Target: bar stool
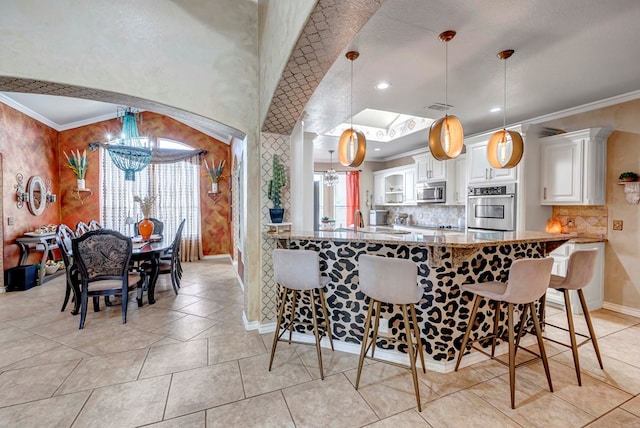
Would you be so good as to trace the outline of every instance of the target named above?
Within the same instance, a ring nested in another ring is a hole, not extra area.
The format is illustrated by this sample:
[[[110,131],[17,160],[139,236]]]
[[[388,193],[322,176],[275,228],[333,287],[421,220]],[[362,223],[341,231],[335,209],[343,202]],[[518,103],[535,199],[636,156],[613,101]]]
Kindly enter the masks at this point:
[[[277,319],[269,365],[269,372],[271,369],[278,341],[285,341],[289,343],[304,343],[302,342],[292,341],[292,333],[294,328],[295,312],[299,291],[302,295],[305,291],[309,292],[315,342],[321,379],[324,379],[320,342],[321,336],[319,332],[318,319],[316,305],[315,291],[317,290],[325,322],[323,324],[324,333],[329,339],[332,351],[334,349],[330,322],[323,288],[329,281],[329,277],[320,277],[319,266],[319,256],[317,252],[308,250],[275,249],[272,254],[274,275],[275,280],[283,289]],[[289,315],[289,339],[280,339],[288,329],[286,328],[280,333],[280,328],[283,321],[288,292],[292,292],[292,300],[291,311]],[[298,321],[302,324],[308,324],[304,321]]]
[[[418,409],[422,412],[416,366],[416,354],[420,356],[423,370],[426,374],[423,350],[414,304],[419,302],[423,294],[423,289],[418,286],[417,267],[413,261],[405,259],[387,258],[368,255],[359,255],[359,283],[360,289],[369,299],[369,303],[360,355],[355,389],[358,390],[364,359],[371,347],[371,359],[393,364],[387,361],[378,360],[374,357],[382,303],[401,306],[405,329],[406,341],[385,337],[385,339],[406,344],[408,351]],[[372,315],[375,307],[375,323],[372,334],[370,335]]]
[[[474,325],[478,309],[483,297],[498,302],[496,306],[498,312],[501,302],[506,302],[508,314],[507,320],[508,328],[510,397],[511,401],[511,408],[515,410],[515,369],[519,366],[537,361],[537,358],[515,365],[516,350],[527,319],[527,313],[530,309],[539,347],[540,355],[525,348],[521,348],[542,359],[550,391],[553,392],[548,362],[542,338],[540,325],[535,308],[535,302],[545,294],[549,281],[553,264],[553,259],[549,257],[541,259],[520,259],[513,262],[510,269],[508,281],[505,283],[493,281],[462,285],[462,290],[473,293],[476,295],[469,321],[462,343],[454,371],[458,370],[462,357],[467,348],[469,337]],[[497,337],[497,325],[498,313],[495,314],[493,335],[476,339],[471,342],[471,347],[494,359],[495,341]],[[515,335],[514,304],[525,304],[520,320],[521,324],[516,339]],[[473,346],[473,342],[486,340],[493,339],[492,351],[491,356],[481,348]],[[505,364],[502,360],[496,359],[496,361]]]
[[[573,356],[578,383],[581,387],[581,380],[578,347],[590,341],[592,342],[601,370],[603,366],[596,337],[591,320],[583,291],[582,289],[589,284],[592,279],[594,274],[598,249],[594,248],[586,250],[576,250],[570,256],[568,263],[566,277],[552,275],[549,283],[549,287],[563,292],[568,325],[568,329],[560,326],[545,322],[544,324],[569,332],[571,345],[549,338],[544,338],[572,349]],[[589,336],[576,332],[574,325],[571,307],[570,296],[570,290],[575,290],[579,298],[585,319],[589,332]],[[586,339],[579,344],[576,340],[576,335]]]

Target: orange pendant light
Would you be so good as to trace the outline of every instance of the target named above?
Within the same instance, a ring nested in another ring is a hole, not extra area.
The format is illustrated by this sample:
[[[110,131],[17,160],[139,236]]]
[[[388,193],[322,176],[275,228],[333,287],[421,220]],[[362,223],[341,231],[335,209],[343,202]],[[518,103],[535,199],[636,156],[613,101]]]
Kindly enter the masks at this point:
[[[350,51],[346,53],[346,58],[351,61],[351,92],[350,96],[351,126],[341,134],[338,146],[338,158],[341,165],[348,167],[357,167],[361,165],[364,160],[366,153],[366,139],[363,133],[354,129],[352,121],[353,115],[353,61],[359,57],[358,51]]]
[[[504,67],[503,129],[493,134],[487,146],[487,157],[490,164],[493,168],[501,169],[512,168],[518,165],[523,155],[524,148],[522,136],[518,132],[506,130],[506,60],[514,54],[514,50],[505,50],[498,53],[497,57],[505,62]]]
[[[447,43],[457,34],[452,29],[439,34],[440,41],[445,42],[446,57],[445,62],[445,117],[438,120],[432,123],[429,133],[429,145],[432,156],[438,160],[446,160],[456,158],[461,154],[464,143],[464,135],[461,123],[456,116],[451,116],[446,113],[449,107],[448,102],[448,47]]]

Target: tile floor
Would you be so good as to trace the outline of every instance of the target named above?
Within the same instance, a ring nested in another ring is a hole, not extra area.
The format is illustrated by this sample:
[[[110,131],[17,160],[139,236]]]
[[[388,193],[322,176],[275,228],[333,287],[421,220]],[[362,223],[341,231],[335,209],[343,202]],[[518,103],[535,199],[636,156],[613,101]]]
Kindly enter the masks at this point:
[[[429,372],[420,375],[423,412],[417,412],[410,373],[394,366],[374,362],[365,366],[360,391],[353,389],[357,356],[323,349],[326,380],[319,380],[315,350],[308,346],[279,344],[272,373],[267,371],[271,334],[262,336],[254,331],[245,331],[241,320],[243,297],[229,261],[218,259],[186,264],[180,295],[175,296],[166,277],[159,282],[156,305],[130,306],[127,325],[121,325],[119,306],[88,313],[84,331],[78,330],[78,317],[59,311],[64,289],[63,276],[28,291],[0,294],[0,427],[130,427],[139,426],[162,427],[352,427],[537,426],[542,427],[605,426],[640,426],[640,319],[604,310],[592,313],[606,369],[600,370],[589,344],[580,349],[584,385],[578,388],[570,352],[547,341],[555,392],[550,394],[540,362],[517,370],[516,410],[509,409],[507,368],[488,360],[448,374]],[[548,318],[562,323],[565,315],[549,308]],[[585,330],[584,322],[577,320],[578,329]]]

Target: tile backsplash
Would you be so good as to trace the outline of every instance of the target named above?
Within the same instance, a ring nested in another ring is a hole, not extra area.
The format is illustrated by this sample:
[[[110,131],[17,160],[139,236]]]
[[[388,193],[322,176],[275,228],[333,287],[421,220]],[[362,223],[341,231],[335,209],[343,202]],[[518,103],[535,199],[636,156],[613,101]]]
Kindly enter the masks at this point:
[[[577,233],[578,236],[593,236],[607,238],[608,214],[607,206],[553,206],[552,215],[560,221],[562,225],[562,233]]]
[[[407,224],[412,225],[426,225],[428,226],[449,225],[455,228],[459,225],[458,221],[460,218],[465,219],[465,206],[460,206],[440,205],[435,204],[431,205],[403,206],[384,206],[389,212],[389,224],[392,224],[395,217],[401,213],[408,215]]]

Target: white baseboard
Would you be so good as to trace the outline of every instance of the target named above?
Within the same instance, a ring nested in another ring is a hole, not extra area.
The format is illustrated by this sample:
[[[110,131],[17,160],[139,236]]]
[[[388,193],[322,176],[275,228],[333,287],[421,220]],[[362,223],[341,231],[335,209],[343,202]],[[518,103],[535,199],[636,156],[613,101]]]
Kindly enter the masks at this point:
[[[640,309],[632,308],[612,303],[608,302],[603,302],[603,308],[609,310],[620,313],[633,316],[640,318]]]
[[[375,354],[376,358],[387,361],[408,366],[410,362],[408,354],[395,351],[376,348]],[[454,372],[456,361],[436,361],[425,356],[425,365],[427,370],[442,373]],[[264,324],[257,322],[248,322],[243,311],[243,321],[247,330],[258,330],[259,334],[273,333],[275,330],[276,322]],[[334,349],[338,351],[359,355],[361,350],[361,345],[359,344],[334,340]],[[469,366],[480,362],[490,358],[479,352],[475,351],[462,357],[461,367]],[[299,342],[311,344],[315,342],[314,336],[311,335],[294,332],[291,339]],[[529,346],[534,345],[538,342],[533,335],[527,335],[521,339],[521,346]],[[508,354],[508,345],[504,343],[496,347],[496,355]],[[330,342],[326,336],[321,339],[321,347],[330,349]],[[420,361],[416,361],[417,366],[421,367]]]
[[[229,254],[219,254],[217,255],[206,255],[202,256],[203,261],[204,260],[211,259],[219,259],[226,258],[231,260],[231,255]]]
[[[246,313],[243,309],[242,318],[245,330],[250,331],[255,330],[259,330],[261,323],[258,321],[249,322],[246,316]]]

